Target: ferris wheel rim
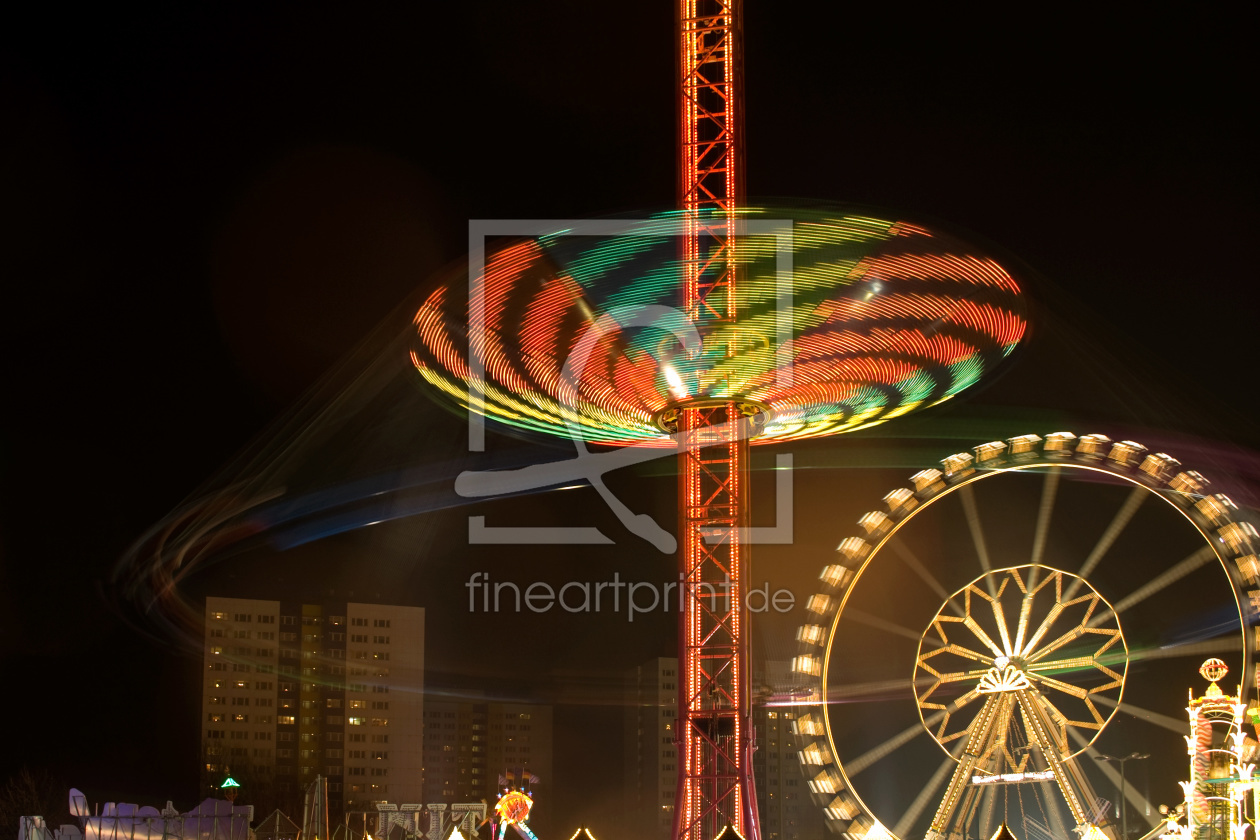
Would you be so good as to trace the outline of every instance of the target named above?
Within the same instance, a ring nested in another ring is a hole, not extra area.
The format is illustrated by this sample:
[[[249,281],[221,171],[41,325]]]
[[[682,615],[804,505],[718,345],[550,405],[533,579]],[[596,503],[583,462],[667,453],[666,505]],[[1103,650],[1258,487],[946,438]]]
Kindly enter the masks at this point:
[[[1247,626],[1242,589],[1260,587],[1260,568],[1252,565],[1250,574],[1240,568],[1244,558],[1255,564],[1260,537],[1247,519],[1229,514],[1213,520],[1197,509],[1202,499],[1223,498],[1207,489],[1210,483],[1197,473],[1178,472],[1173,479],[1154,468],[1148,473],[1145,465],[1153,457],[1167,459],[1177,471],[1182,465],[1168,455],[1149,456],[1139,468],[1135,461],[1114,462],[1121,447],[1135,447],[1139,458],[1148,451],[1140,445],[1127,441],[1116,443],[1108,455],[1093,447],[1087,452],[1076,449],[1006,453],[1007,443],[996,442],[975,448],[981,461],[973,468],[971,456],[964,453],[942,460],[946,473],[931,469],[916,475],[912,480],[927,473],[935,473],[931,488],[914,490],[914,505],[896,521],[885,517],[892,524],[868,545],[860,561],[847,567],[828,565],[821,576],[831,589],[844,587],[834,606],[828,608],[824,627],[806,624],[797,635],[803,651],[811,648],[809,630],[824,630],[820,640],[811,643],[823,649],[815,671],[797,661],[812,658],[807,653],[794,660],[793,670],[812,677],[806,714],[815,709],[821,719],[821,731],[798,730],[798,738],[807,749],[797,753],[805,770],[807,784],[820,804],[826,797],[834,800],[832,806],[823,805],[827,817],[850,825],[864,815],[871,826],[861,834],[845,833],[853,838],[879,827],[881,836],[897,840],[897,835],[883,825],[854,785],[836,746],[827,688],[838,625],[858,580],[903,526],[941,499],[975,482],[999,475],[1034,471],[1057,467],[1098,473],[1140,488],[1164,501],[1185,518],[1209,547],[1225,573],[1237,613],[1241,652],[1240,690],[1245,696],[1255,672],[1254,653],[1247,645]],[[1054,433],[1072,447],[1089,439],[1103,450],[1113,442],[1104,435],[1088,435],[1078,439],[1070,433]],[[1243,525],[1239,546],[1226,546],[1221,534],[1227,527]],[[849,574],[836,586],[828,579],[828,572],[839,567]],[[1173,487],[1171,482],[1189,475],[1201,483],[1184,487]],[[964,468],[950,474],[951,459],[966,458]],[[836,803],[853,812],[851,816],[831,816]],[[1033,438],[1039,445],[1043,440],[1033,434],[1009,439],[1008,444]],[[1002,448],[998,455],[982,455],[983,446]],[[834,772],[831,781],[823,778]],[[807,761],[806,750],[813,752]]]

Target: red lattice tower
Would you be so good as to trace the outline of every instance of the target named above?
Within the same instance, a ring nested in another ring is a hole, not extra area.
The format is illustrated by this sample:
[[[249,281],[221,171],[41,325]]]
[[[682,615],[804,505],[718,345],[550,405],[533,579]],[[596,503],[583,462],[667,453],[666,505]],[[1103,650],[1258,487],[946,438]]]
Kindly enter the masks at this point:
[[[750,840],[760,837],[751,766],[752,739],[747,625],[744,611],[748,558],[740,542],[740,531],[747,525],[749,412],[736,398],[721,400],[692,399],[679,405],[679,430],[685,436],[680,462],[679,562],[684,582],[679,644],[679,717],[676,736],[679,762],[674,831],[675,840],[712,840],[728,824]],[[741,0],[679,0],[680,205],[684,218],[684,307],[706,343],[737,319],[735,240],[735,209],[743,198]],[[739,348],[727,346],[727,357],[735,356]]]

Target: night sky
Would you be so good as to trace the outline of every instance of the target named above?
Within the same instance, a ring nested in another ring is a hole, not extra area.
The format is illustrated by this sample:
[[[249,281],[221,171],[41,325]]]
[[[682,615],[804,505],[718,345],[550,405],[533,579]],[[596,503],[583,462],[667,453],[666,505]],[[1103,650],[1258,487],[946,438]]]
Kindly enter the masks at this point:
[[[228,464],[248,444],[270,457],[289,433],[267,430],[375,327],[399,335],[409,302],[465,252],[468,219],[559,218],[670,208],[675,197],[672,4],[486,3],[441,7],[418,3],[335,10],[295,4],[37,7],[10,14],[0,36],[0,93],[3,103],[0,275],[5,404],[0,432],[0,649],[3,660],[0,779],[21,766],[45,767],[92,798],[193,805],[197,795],[200,667],[184,641],[147,620],[116,588],[115,567],[130,545],[189,496],[240,477]],[[919,13],[911,7],[747,2],[747,184],[750,195],[857,203],[948,225],[1004,255],[1029,288],[1031,336],[998,377],[941,408],[854,438],[798,447],[800,494],[835,507],[798,509],[798,545],[754,566],[753,577],[804,588],[857,516],[918,468],[988,438],[1069,428],[1166,447],[1189,466],[1227,478],[1237,502],[1254,503],[1260,483],[1253,238],[1256,227],[1254,11],[1088,9]],[[567,831],[615,800],[621,765],[615,674],[673,648],[672,618],[583,628],[566,616],[495,621],[469,616],[461,581],[479,567],[502,579],[604,579],[613,572],[667,580],[674,561],[633,542],[587,489],[428,514],[282,551],[266,545],[228,559],[190,580],[188,593],[396,600],[429,608],[431,680],[445,690],[486,689],[569,704],[556,737],[556,807]],[[364,450],[445,477],[464,465],[460,421],[417,395],[364,429]],[[622,544],[606,552],[468,547],[463,530],[468,512],[520,523],[559,518],[567,507],[592,517]],[[674,481],[662,468],[611,480],[636,509],[669,521]],[[782,656],[798,615],[761,633],[763,650]],[[565,453],[503,438],[499,450],[539,461]],[[315,476],[330,482],[366,469],[365,457]],[[335,393],[352,373],[342,369],[317,394]],[[520,649],[516,664],[499,674],[504,649]],[[1169,763],[1185,760],[1169,740]]]

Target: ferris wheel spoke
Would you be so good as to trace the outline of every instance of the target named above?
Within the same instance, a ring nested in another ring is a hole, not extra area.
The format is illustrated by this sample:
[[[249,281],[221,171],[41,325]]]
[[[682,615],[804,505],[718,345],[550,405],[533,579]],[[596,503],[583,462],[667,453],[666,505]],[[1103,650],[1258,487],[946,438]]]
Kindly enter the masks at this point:
[[[918,642],[922,637],[921,633],[894,623],[875,615],[851,607],[844,612],[844,617],[858,623]],[[929,638],[925,640],[933,644],[941,644],[935,639]]]
[[[951,623],[961,623],[974,635],[977,640],[991,651],[995,657],[1004,655],[1004,649],[997,644],[993,640],[971,615],[971,592],[977,590],[967,589],[965,596],[966,608],[965,615],[957,619],[939,615],[935,625],[943,640],[945,636],[941,625]],[[994,586],[990,581],[990,587]]]
[[[1089,690],[1068,684],[1059,680],[1035,672],[1027,671],[1026,674],[1032,681],[1076,698],[1084,700],[1089,694]],[[1046,698],[1042,694],[1042,698],[1049,702]]]
[[[931,687],[922,697],[926,698],[942,684],[948,684],[982,677],[989,669],[980,669],[963,672],[948,672],[944,673],[936,672],[927,665],[920,663],[924,670],[932,674],[935,678]]]
[[[929,733],[933,727],[943,723],[947,725],[950,715],[980,696],[974,690],[956,700],[945,709],[924,715],[922,721],[914,723],[852,760],[843,762],[846,774],[851,778],[865,770],[875,763],[911,741],[917,736]]]
[[[926,727],[938,723],[946,717],[943,711],[924,718],[923,722],[916,722],[850,761],[844,762],[845,773],[852,779],[874,764],[908,743],[918,736],[929,732]]]
[[[973,491],[971,485],[964,485],[959,491],[966,518],[980,564],[986,576],[986,582],[990,596],[997,598],[996,588],[991,578],[987,577],[992,570],[991,564]]]
[[[911,680],[903,678],[893,680],[871,681],[863,683],[847,683],[827,688],[829,702],[863,702],[867,701],[886,702],[891,699],[913,699]],[[919,681],[923,686],[931,685],[935,680],[921,677]],[[905,697],[896,697],[902,693]]]
[[[1130,651],[1128,658],[1130,662],[1194,656],[1222,653],[1236,653],[1242,650],[1243,642],[1238,633],[1231,634],[1197,642],[1190,642],[1161,647]]]
[[[1111,640],[1092,656],[1084,656],[1038,663],[1028,668],[1025,672],[1029,678],[1035,681],[1049,679],[1041,672],[1074,671],[1092,669],[1110,678],[1118,686],[1123,680],[1123,674],[1114,670],[1111,665],[1125,662],[1125,654],[1122,649],[1109,657],[1106,653],[1114,646],[1110,643],[1119,640],[1119,634],[1117,630]],[[1100,691],[1112,687],[1108,685],[1094,688],[1090,691]]]
[[[920,662],[925,662],[929,659],[944,654],[952,654],[991,666],[994,658],[954,643],[949,643],[920,657]],[[968,672],[970,674],[983,674],[984,670]]]
[[[1040,648],[1028,654],[1027,658],[1030,663],[1037,663],[1050,654],[1085,635],[1089,629],[1088,624],[1083,624],[1074,627]],[[1087,596],[1091,602],[1089,610],[1086,617],[1087,621],[1092,620],[1089,615],[1100,600],[1097,596]],[[1110,613],[1103,611],[1099,623]],[[1037,638],[1041,635],[1040,629]]]
[[[1087,579],[1128,524],[1149,493],[1145,488],[1135,486],[1082,565],[1078,573],[1080,578],[1072,582],[1069,593],[1064,597],[1069,599],[1079,586],[1079,579]]]
[[[1158,576],[1114,604],[1113,610],[1117,615],[1142,602],[1218,557],[1211,546],[1204,546]]]
[[[939,581],[898,536],[894,536],[888,543],[889,547],[898,555],[907,566],[911,568],[942,601],[950,606],[956,614],[963,615],[963,608],[957,604]]]
[[[1097,695],[1094,699],[1102,705],[1112,708],[1116,708],[1121,712],[1134,718],[1182,735],[1187,731],[1187,722],[1185,718],[1176,718],[1146,709],[1127,702],[1116,703],[1113,698]]]
[[[1038,572],[1043,554],[1050,521],[1056,498],[1061,468],[1054,467],[1047,471],[1041,499],[1031,555],[1032,572],[1029,587],[1035,588],[1037,580]]]
[[[1052,570],[1050,575],[1039,583],[1036,581],[1038,567],[1034,566],[1030,573],[1030,580],[1021,603],[1014,652],[1018,653],[1032,650],[1057,619],[1068,604],[1064,604],[1061,596],[1062,586],[1062,572]],[[1053,584],[1056,593],[1055,602],[1034,632],[1031,638],[1026,642],[1033,606],[1036,598],[1042,589]]]
[[[960,739],[954,750],[941,763],[893,828],[893,834],[898,837],[905,837],[914,826],[951,771],[958,766],[957,761],[966,743]]]

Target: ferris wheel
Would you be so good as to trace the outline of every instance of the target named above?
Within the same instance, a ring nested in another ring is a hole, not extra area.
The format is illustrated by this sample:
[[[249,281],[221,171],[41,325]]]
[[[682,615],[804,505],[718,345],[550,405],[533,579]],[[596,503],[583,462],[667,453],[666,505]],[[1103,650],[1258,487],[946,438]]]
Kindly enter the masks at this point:
[[[1164,745],[1176,751],[1185,732],[1183,685],[1205,652],[1229,661],[1246,696],[1255,673],[1245,617],[1260,598],[1259,536],[1229,498],[1171,457],[1129,441],[1060,433],[1014,437],[951,456],[884,497],[884,508],[860,518],[861,534],[846,538],[820,576],[824,589],[809,600],[793,669],[805,681],[804,700],[793,712],[806,781],[834,830],[850,838],[924,838],[942,840],[988,837],[1002,823],[1024,826],[1019,836],[1063,837],[1093,824],[1117,838],[1120,778],[1105,754]],[[1125,794],[1129,815],[1153,812],[1143,786],[1128,785]],[[1177,787],[1152,765],[1149,788]]]

